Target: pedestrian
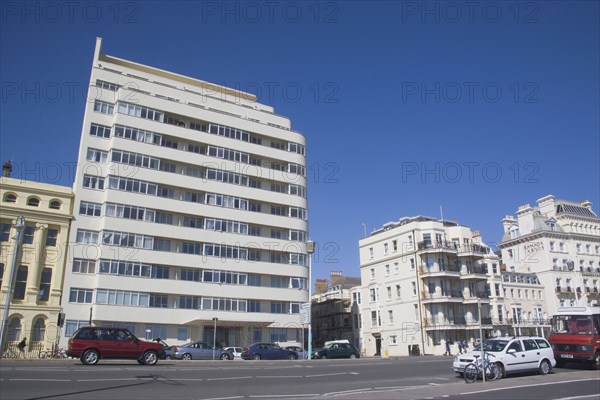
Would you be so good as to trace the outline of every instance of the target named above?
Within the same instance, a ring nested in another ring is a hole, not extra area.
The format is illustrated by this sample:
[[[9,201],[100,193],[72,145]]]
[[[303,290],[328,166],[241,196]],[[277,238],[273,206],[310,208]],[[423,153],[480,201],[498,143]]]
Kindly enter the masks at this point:
[[[461,353],[462,355],[463,351],[462,341],[458,340],[460,341],[457,341],[458,351],[460,355]]]
[[[451,354],[450,345],[450,341],[447,339],[445,339],[445,344],[446,352],[443,354],[446,356],[450,356]]]
[[[25,336],[22,341],[19,342],[17,346],[20,352],[20,356],[23,356],[24,358],[24,350],[27,345],[27,339]]]

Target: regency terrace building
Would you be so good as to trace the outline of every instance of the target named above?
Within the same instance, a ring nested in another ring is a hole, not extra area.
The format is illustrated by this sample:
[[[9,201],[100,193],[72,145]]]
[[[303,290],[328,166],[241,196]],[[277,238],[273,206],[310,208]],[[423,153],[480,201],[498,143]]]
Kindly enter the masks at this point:
[[[141,337],[165,339],[174,344],[194,340],[214,341],[224,345],[244,345],[258,341],[297,341],[301,339],[300,304],[308,301],[307,205],[305,137],[292,130],[289,119],[275,114],[271,107],[257,103],[253,95],[104,54],[99,39],[96,44],[90,82],[95,99],[86,105],[78,157],[79,167],[74,185],[76,200],[62,305],[66,316],[64,338],[68,339],[78,327],[89,323],[127,327]]]
[[[491,335],[495,333],[492,319],[498,320],[497,309],[491,307],[502,294],[501,287],[490,286],[487,279],[500,280],[499,259],[482,240],[478,232],[454,222],[422,216],[416,216],[389,223],[359,241],[361,276],[361,288],[353,288],[353,297],[358,305],[359,316],[353,316],[353,322],[359,326],[361,347],[365,355],[399,356],[413,354],[444,354],[446,341],[466,340],[470,342],[479,337],[480,320],[485,333]],[[451,351],[456,352],[456,345]]]

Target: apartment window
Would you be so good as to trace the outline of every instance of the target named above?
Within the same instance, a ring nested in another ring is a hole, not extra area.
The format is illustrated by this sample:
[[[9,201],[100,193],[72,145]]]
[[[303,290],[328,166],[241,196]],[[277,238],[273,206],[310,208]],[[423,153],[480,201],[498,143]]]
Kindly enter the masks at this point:
[[[376,290],[375,288],[371,288],[370,291],[370,300],[371,302],[375,302],[377,301]]]
[[[102,205],[97,203],[87,202],[81,201],[80,204],[79,214],[81,215],[85,215],[98,217],[102,215],[101,214]]]
[[[32,342],[39,342],[44,341],[45,335],[45,330],[46,328],[44,319],[40,317],[36,319],[32,328],[32,332],[31,339]]]
[[[388,320],[390,325],[392,325],[394,322],[393,312],[392,310],[388,310]]]
[[[497,265],[498,264],[494,263],[493,262],[492,267],[493,274],[497,274],[498,272]]]
[[[184,242],[182,245],[182,253],[200,255],[201,253],[201,244],[197,243],[190,243]]]
[[[178,327],[178,330],[177,339],[181,341],[187,341],[188,337],[188,329],[185,327]]]
[[[398,249],[398,242],[397,240],[393,240],[392,243],[393,250],[395,253]]]
[[[397,342],[397,337],[396,335],[392,335],[389,337],[390,345],[395,345],[399,342]]]
[[[26,225],[24,230],[23,233],[23,243],[26,244],[33,244],[34,237],[35,235],[35,226],[30,225]]]
[[[373,248],[369,248],[369,257],[372,259],[374,255],[373,250]]]
[[[591,246],[590,244],[586,244],[586,252],[587,254],[591,254]]]
[[[90,189],[99,190],[104,190],[105,181],[104,177],[95,176],[85,174],[87,175],[84,175],[83,183],[83,187]]]
[[[415,297],[417,294],[417,287],[416,282],[413,281],[412,283],[411,281],[413,294]]]
[[[419,318],[418,305],[416,304],[414,304],[414,311],[415,321],[419,321],[421,319]]]
[[[555,243],[554,241],[550,241],[549,243],[550,251],[555,251]]]
[[[390,274],[390,267],[389,265],[385,265],[385,276],[389,276]]]
[[[92,300],[93,290],[89,289],[75,288],[71,288],[70,293],[69,302],[73,303],[86,304],[91,304]]]
[[[14,288],[13,300],[24,300],[27,282],[28,274],[28,266],[20,266],[17,271]]]
[[[86,155],[86,159],[87,161],[91,161],[99,163],[106,163],[108,158],[108,152],[96,149],[90,148],[88,148]]]
[[[410,266],[411,270],[414,270],[415,268],[415,259],[411,258],[410,261]]]
[[[196,296],[180,296],[179,303],[179,308],[182,309],[199,309],[201,302],[200,303],[200,298]]]
[[[8,194],[5,194],[3,201],[9,203],[15,203],[17,199],[17,197],[16,195],[11,193],[6,193]]]
[[[561,242],[559,244],[559,251],[564,252],[565,250],[564,244],[565,243]]]
[[[392,287],[390,286],[391,287],[387,287],[387,299],[390,300],[392,299]]]
[[[78,229],[76,237],[76,243],[91,244],[97,244],[98,242],[98,238],[99,232],[86,230]]]
[[[394,264],[394,274],[398,274],[399,272],[399,264],[400,263],[396,262]]]
[[[401,287],[398,283],[396,286],[396,294],[397,298],[400,298],[401,296]]]
[[[57,242],[58,233],[58,229],[53,229],[51,228],[47,230],[46,241],[45,245],[49,247],[55,247]]]
[[[27,199],[27,205],[30,206],[35,207],[39,207],[40,200],[38,198],[34,197],[31,197]]]
[[[576,246],[576,251],[577,253],[581,253],[581,243],[577,243]]]
[[[79,259],[77,258],[73,260],[72,272],[76,273],[89,274],[94,274],[96,267],[96,260],[86,259]]]
[[[97,112],[105,114],[112,115],[114,111],[114,105],[109,103],[97,100],[96,100],[94,104],[94,111]]]
[[[384,254],[388,254],[388,244],[386,243],[384,243]]]
[[[380,325],[378,325],[377,311],[371,311],[371,315],[372,327],[376,327]]]
[[[106,126],[93,123],[91,125],[90,131],[90,135],[93,136],[104,138],[110,138],[111,132],[111,128],[107,126]]]
[[[4,263],[0,263],[0,287],[2,287],[3,276],[4,272]]]
[[[106,89],[114,92],[117,91],[120,87],[121,86],[114,83],[113,83],[100,80],[96,80],[96,87],[102,89]]]
[[[52,268],[44,268],[42,271],[41,276],[38,295],[38,301],[43,301],[45,302],[49,300],[50,287],[51,283],[52,275]]]
[[[370,271],[370,275],[371,279],[375,279],[375,269],[371,268]]]

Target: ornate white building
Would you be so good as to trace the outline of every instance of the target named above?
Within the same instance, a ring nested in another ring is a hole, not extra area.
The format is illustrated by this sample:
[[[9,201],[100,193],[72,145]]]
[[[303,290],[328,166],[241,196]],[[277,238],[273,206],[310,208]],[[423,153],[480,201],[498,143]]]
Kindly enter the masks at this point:
[[[66,320],[64,336],[68,338],[79,326],[91,323],[128,327],[139,336],[149,338],[161,337],[174,344],[192,340],[213,340],[216,324],[216,341],[228,345],[245,345],[257,341],[301,341],[300,305],[308,301],[307,211],[305,137],[292,130],[290,119],[275,114],[271,107],[258,103],[253,95],[104,54],[98,38],[92,65],[90,99],[85,111],[74,191],[77,199],[63,298]]]
[[[445,341],[472,340],[479,337],[480,322],[487,335],[493,334],[495,310],[490,307],[491,302],[498,302],[502,295],[501,285],[491,287],[490,282],[500,282],[499,259],[482,240],[478,232],[456,223],[423,216],[417,216],[386,224],[359,242],[362,287],[352,289],[353,300],[357,303],[359,315],[353,314],[353,324],[360,326],[360,347],[365,355],[395,356],[413,354],[443,354],[445,350]],[[452,353],[457,352],[457,345],[453,344]]]
[[[586,305],[600,302],[600,219],[592,209],[590,201],[575,202],[556,199],[552,194],[537,200],[537,206],[524,205],[518,208],[516,220],[511,214],[503,218],[504,236],[499,246],[502,252],[502,259],[507,271],[519,273],[536,274],[543,287],[543,296],[547,304],[549,317],[559,306]],[[517,318],[517,312],[513,312],[513,318]]]

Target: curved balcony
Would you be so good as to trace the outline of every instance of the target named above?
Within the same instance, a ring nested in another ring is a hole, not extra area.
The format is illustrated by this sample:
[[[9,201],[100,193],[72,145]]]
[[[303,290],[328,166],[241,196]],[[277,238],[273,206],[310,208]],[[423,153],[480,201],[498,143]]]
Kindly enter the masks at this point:
[[[487,278],[487,272],[485,268],[478,266],[474,266],[470,267],[467,267],[465,271],[464,270],[460,278],[465,280],[474,279],[478,280],[481,279],[486,280]]]
[[[429,268],[427,266],[421,265],[419,268],[419,272],[422,277],[434,277],[441,276],[456,277],[460,277],[461,273],[460,266],[456,265],[433,266]]]
[[[454,243],[445,241],[437,242],[422,241],[417,243],[417,249],[422,253],[437,253],[444,252],[453,254],[457,254],[457,249]]]
[[[465,244],[458,246],[457,252],[459,257],[463,257],[482,258],[487,254],[489,250],[488,247],[476,244]]]
[[[424,304],[437,303],[462,303],[464,299],[463,300],[463,295],[461,291],[447,291],[443,292],[427,293],[422,293],[421,296],[422,301]]]

